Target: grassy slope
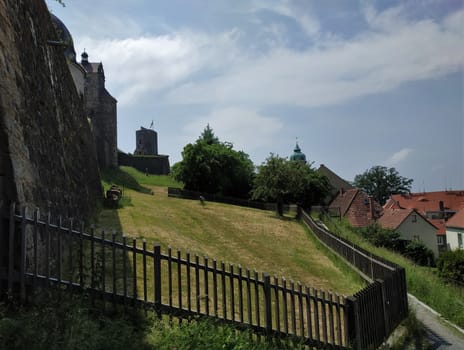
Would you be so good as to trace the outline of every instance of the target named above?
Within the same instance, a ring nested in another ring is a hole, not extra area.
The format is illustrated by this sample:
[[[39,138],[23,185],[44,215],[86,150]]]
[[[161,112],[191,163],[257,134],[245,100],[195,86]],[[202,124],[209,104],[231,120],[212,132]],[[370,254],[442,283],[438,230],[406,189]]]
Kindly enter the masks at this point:
[[[406,269],[406,275],[408,291],[422,301],[433,308],[440,313],[446,318],[461,327],[464,327],[464,302],[463,291],[453,287],[444,284],[436,274],[434,269],[416,265],[399,254],[395,253],[384,248],[380,248],[373,246],[365,241],[351,229],[346,221],[330,220],[330,221],[325,220],[327,225],[331,231],[336,232],[353,242],[377,255],[381,256],[402,266]]]
[[[331,290],[340,294],[351,294],[364,286],[362,280],[351,273],[347,279],[348,269],[342,264],[335,262],[336,258],[327,256],[327,251],[314,240],[310,239],[308,231],[296,221],[290,218],[280,219],[272,212],[264,211],[208,202],[204,207],[197,201],[169,198],[164,187],[155,186],[161,179],[154,180],[132,169],[123,168],[123,172],[134,174],[142,186],[153,191],[154,195],[128,190],[124,194],[130,198],[131,204],[117,210],[102,210],[99,222],[100,226],[108,228],[115,227],[131,237],[146,239],[149,246],[156,242],[160,242],[165,252],[167,245],[176,248],[230,263],[240,264],[244,267],[285,277],[319,289]]]

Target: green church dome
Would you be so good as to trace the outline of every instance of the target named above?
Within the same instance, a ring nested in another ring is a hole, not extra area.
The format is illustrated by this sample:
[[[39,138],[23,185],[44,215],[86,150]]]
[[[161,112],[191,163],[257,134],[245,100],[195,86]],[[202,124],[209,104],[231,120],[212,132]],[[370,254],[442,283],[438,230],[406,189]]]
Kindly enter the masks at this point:
[[[295,161],[301,161],[306,163],[306,157],[304,153],[302,153],[300,148],[297,142],[296,145],[294,149],[294,153],[290,156],[290,160]]]

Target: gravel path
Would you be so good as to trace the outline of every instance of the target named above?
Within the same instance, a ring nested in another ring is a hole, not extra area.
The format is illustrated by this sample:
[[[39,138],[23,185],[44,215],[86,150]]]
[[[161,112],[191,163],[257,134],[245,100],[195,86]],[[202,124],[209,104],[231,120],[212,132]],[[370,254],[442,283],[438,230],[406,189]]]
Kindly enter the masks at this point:
[[[417,298],[410,294],[408,294],[409,304],[416,312],[417,319],[423,323],[426,329],[429,340],[431,344],[431,350],[464,350],[464,330],[460,329],[446,321],[434,310],[429,307],[418,300]]]

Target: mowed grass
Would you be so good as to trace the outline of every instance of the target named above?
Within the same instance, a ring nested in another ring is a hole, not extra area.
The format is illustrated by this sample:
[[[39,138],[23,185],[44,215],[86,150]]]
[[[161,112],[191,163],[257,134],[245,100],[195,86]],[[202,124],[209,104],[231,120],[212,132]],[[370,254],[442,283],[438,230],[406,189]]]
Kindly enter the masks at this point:
[[[342,264],[311,237],[306,228],[297,221],[289,217],[279,218],[274,212],[264,211],[210,202],[202,206],[199,201],[169,198],[165,187],[149,185],[142,175],[139,179],[142,186],[151,190],[154,195],[126,189],[125,196],[130,198],[130,204],[118,209],[106,209],[101,212],[99,226],[106,228],[115,228],[131,238],[136,238],[140,246],[144,238],[150,248],[156,243],[160,243],[164,253],[170,245],[174,251],[178,249],[184,254],[188,251],[193,255],[197,254],[202,258],[206,256],[211,259],[217,259],[218,265],[222,261],[247,268],[276,275],[315,288],[334,291],[339,294],[350,295],[364,286],[362,280],[349,272],[349,268]]]

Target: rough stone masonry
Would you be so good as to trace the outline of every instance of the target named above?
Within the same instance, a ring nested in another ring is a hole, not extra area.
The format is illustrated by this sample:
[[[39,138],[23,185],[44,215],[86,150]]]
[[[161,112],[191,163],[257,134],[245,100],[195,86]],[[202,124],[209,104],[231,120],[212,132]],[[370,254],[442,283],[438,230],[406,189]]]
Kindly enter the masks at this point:
[[[53,214],[85,219],[93,214],[102,196],[102,192],[94,142],[88,121],[85,115],[83,102],[75,87],[64,56],[62,47],[50,45],[48,41],[58,41],[57,34],[52,24],[49,12],[44,0],[0,0],[0,210],[4,210],[12,201],[24,205],[40,208]]]

